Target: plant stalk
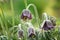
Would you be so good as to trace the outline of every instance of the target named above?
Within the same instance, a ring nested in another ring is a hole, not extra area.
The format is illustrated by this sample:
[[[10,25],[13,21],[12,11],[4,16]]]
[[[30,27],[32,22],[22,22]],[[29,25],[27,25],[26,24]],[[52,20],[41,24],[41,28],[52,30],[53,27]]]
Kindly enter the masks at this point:
[[[34,4],[30,4],[26,7],[26,11],[27,10],[32,6],[34,9],[36,17],[36,20],[39,27],[39,18],[37,9],[35,5]]]

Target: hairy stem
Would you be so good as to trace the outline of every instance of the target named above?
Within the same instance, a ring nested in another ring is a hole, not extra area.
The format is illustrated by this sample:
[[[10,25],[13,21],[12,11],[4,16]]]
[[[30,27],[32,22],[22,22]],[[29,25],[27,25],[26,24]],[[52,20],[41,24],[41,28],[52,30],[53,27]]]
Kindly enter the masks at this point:
[[[13,4],[13,0],[10,0],[11,10],[13,14],[12,20],[12,24],[14,27],[14,11]]]
[[[43,13],[43,17],[44,16],[47,21],[48,19],[47,13]]]
[[[27,11],[30,7],[31,5],[34,9],[36,17],[36,20],[39,27],[39,18],[37,9],[35,5],[33,4],[29,4],[26,9]]]
[[[25,9],[27,6],[27,0],[24,0],[25,5]]]

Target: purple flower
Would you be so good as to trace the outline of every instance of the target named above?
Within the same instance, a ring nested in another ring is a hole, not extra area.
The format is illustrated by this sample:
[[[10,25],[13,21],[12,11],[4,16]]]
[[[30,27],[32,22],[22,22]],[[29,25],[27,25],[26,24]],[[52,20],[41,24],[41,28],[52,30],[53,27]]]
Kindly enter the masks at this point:
[[[54,29],[54,27],[51,21],[49,20],[45,20],[45,21],[43,25],[43,29],[46,30],[51,30],[53,27]]]
[[[36,35],[35,36],[35,32],[34,28],[30,27],[28,29],[28,37],[34,38]]]
[[[19,38],[23,38],[24,34],[23,36],[23,30],[19,30],[18,32],[18,36]]]
[[[32,16],[30,10],[28,10],[24,9],[22,12],[21,19],[25,20],[28,19],[32,19]]]

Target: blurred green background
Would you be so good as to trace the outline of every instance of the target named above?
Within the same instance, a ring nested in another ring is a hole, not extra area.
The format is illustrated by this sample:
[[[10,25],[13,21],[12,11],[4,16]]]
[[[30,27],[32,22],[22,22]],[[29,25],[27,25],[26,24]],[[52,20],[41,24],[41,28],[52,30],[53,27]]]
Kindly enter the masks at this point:
[[[56,12],[60,9],[60,5],[58,4],[60,4],[60,0],[27,0],[27,5],[31,3],[35,4],[38,10],[39,15],[40,17],[43,12],[47,12],[49,15],[53,15],[54,16],[59,17],[60,12],[59,14],[59,12]],[[16,15],[20,14],[23,9],[25,9],[25,4],[24,0],[12,0],[13,2],[13,6],[15,14],[18,14]],[[11,5],[10,0],[0,0],[0,7],[2,7],[5,13],[6,12],[9,16],[11,13],[10,14],[11,10]],[[34,12],[33,8],[31,6],[31,8],[33,11]]]

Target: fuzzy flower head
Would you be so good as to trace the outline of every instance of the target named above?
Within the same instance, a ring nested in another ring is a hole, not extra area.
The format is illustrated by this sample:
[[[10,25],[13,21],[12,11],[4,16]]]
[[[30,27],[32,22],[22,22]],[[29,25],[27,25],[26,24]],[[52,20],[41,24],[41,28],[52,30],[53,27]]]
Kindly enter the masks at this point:
[[[45,30],[51,30],[53,27],[54,29],[54,27],[51,21],[49,20],[44,20],[43,25],[42,23],[42,28]]]
[[[35,38],[36,34],[35,35],[35,30],[32,24],[32,23],[27,22],[26,24],[28,25],[28,31],[27,29],[28,33],[28,37],[33,38]]]
[[[18,32],[18,36],[19,38],[23,38],[24,34],[23,36],[23,30],[19,30]]]
[[[22,12],[21,19],[25,20],[30,19],[28,20],[32,19],[32,16],[30,10],[28,10],[24,9]]]
[[[23,38],[24,34],[23,36],[23,30],[21,28],[21,24],[19,24],[18,27],[19,31],[18,29],[18,36],[19,38]]]
[[[28,31],[28,37],[35,38],[36,34],[35,36],[35,30],[33,26],[34,25],[29,24]]]

